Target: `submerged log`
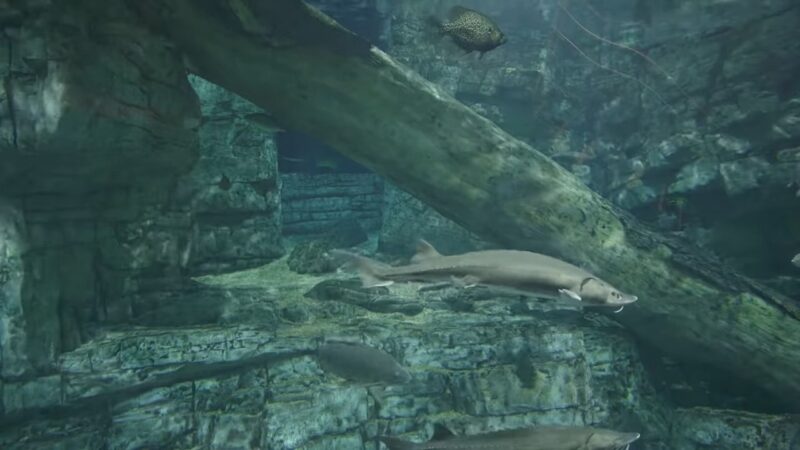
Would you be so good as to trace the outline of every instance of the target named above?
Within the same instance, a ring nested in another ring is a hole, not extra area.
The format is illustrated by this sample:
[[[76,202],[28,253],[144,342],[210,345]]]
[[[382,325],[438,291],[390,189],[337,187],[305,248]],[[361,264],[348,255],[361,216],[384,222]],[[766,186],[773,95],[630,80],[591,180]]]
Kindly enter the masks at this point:
[[[644,341],[681,359],[712,365],[739,376],[800,407],[800,310],[796,303],[731,270],[686,242],[661,236],[605,200],[549,158],[505,132],[412,71],[297,0],[237,0],[235,9],[223,1],[169,0],[130,1],[136,8],[180,46],[196,73],[269,110],[284,126],[314,135],[346,155],[382,175],[459,224],[489,240],[513,248],[548,252],[577,263],[588,263],[603,278],[641,299],[614,317]],[[262,26],[251,26],[254,16]]]

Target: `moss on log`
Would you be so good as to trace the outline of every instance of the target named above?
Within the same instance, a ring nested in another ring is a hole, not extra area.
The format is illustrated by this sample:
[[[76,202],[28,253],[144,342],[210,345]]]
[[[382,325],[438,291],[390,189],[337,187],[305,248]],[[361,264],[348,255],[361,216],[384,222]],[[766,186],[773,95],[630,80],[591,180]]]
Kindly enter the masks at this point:
[[[267,109],[287,127],[314,135],[342,153],[381,174],[459,224],[485,238],[508,247],[543,251],[597,268],[598,274],[641,300],[614,317],[643,340],[679,358],[709,364],[738,375],[800,407],[800,312],[796,303],[732,271],[688,243],[658,235],[583,185],[576,177],[539,152],[506,133],[415,73],[298,1],[283,0],[242,1],[264,25],[264,33],[247,33],[223,2],[188,0],[132,0],[142,13],[179,45],[198,74]]]

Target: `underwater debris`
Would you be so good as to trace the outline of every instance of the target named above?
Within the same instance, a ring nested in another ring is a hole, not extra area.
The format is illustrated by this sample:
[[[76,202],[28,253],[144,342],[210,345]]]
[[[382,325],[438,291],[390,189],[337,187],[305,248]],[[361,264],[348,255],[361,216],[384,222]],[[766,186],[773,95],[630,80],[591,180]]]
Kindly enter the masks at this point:
[[[552,27],[554,33],[568,44],[584,59],[599,69],[607,71],[624,78],[632,80],[638,84],[645,90],[651,93],[661,104],[669,109],[673,114],[678,115],[677,110],[669,103],[668,103],[658,91],[634,76],[605,65],[596,60],[591,57],[572,40],[560,31],[558,25],[558,13],[564,12],[576,26],[594,39],[613,46],[633,52],[653,65],[663,74],[679,89],[683,96],[688,98],[688,95],[678,86],[673,77],[669,74],[649,57],[641,52],[628,46],[612,41],[593,32],[586,27],[580,22],[558,1],[559,10]]]
[[[515,293],[519,295],[579,301],[585,306],[606,306],[619,307],[618,312],[626,305],[638,301],[636,296],[623,293],[587,271],[566,262],[538,253],[514,250],[488,250],[471,252],[443,257],[429,242],[419,240],[416,253],[409,265],[393,267],[344,250],[333,250],[330,254],[357,268],[364,287],[388,286],[396,282],[437,282],[448,281],[457,286],[465,288],[481,285]]]
[[[450,10],[450,22],[441,22],[435,18],[431,18],[431,22],[437,26],[442,34],[449,35],[457,45],[468,53],[475,51],[480,52],[480,59],[487,52],[507,42],[506,36],[493,21],[482,13],[464,7],[456,6]]]
[[[426,443],[418,444],[391,437],[382,437],[381,441],[391,450],[460,449],[497,448],[524,448],[532,450],[565,450],[579,448],[589,450],[614,450],[626,448],[640,437],[640,433],[624,433],[606,429],[577,426],[544,426],[496,431],[472,435],[455,436],[450,430],[440,425],[436,425],[432,440]]]
[[[684,97],[689,98],[685,91],[678,85],[676,80],[662,67],[651,58],[642,52],[632,47],[616,42],[610,40],[592,31],[582,24],[564,5],[559,2],[558,5],[561,10],[582,30],[590,36],[599,41],[610,45],[633,53],[645,60],[668,79],[673,85],[675,85]],[[596,14],[599,13],[587,3],[590,9]]]
[[[554,27],[555,33],[564,40],[580,54],[585,59],[600,69],[608,71],[624,78],[630,79],[638,83],[646,90],[652,93],[658,100],[661,103],[675,114],[678,112],[668,103],[664,99],[657,91],[637,78],[633,76],[604,65],[589,56],[576,44],[562,33],[561,31]]]

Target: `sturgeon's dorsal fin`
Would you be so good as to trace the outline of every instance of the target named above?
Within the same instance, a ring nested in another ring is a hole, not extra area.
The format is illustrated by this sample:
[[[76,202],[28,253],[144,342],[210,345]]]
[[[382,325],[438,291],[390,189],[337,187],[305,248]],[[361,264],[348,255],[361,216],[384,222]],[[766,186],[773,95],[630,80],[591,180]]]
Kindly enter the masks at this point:
[[[416,246],[416,254],[412,257],[411,262],[413,263],[417,263],[428,259],[442,256],[430,243],[423,239],[419,239]]]
[[[434,432],[431,440],[436,441],[449,439],[455,436],[455,434],[445,426],[440,424],[434,424]]]

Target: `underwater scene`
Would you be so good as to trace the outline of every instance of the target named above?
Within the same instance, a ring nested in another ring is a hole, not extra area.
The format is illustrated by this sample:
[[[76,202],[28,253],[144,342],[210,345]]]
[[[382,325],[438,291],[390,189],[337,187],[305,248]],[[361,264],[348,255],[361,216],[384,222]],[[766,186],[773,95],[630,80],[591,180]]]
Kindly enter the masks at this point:
[[[4,0],[0,10],[0,450],[752,450],[800,450],[800,1],[783,0]]]

